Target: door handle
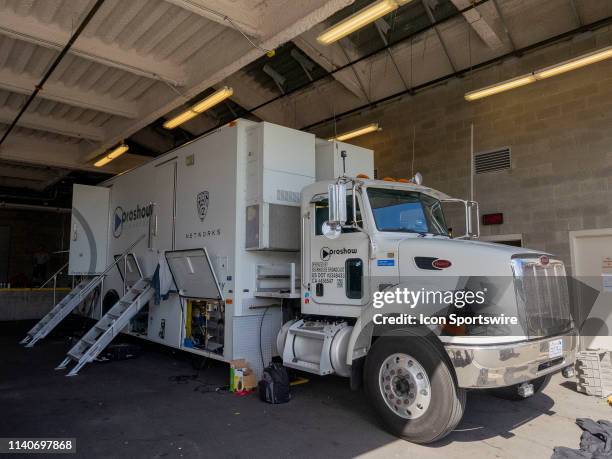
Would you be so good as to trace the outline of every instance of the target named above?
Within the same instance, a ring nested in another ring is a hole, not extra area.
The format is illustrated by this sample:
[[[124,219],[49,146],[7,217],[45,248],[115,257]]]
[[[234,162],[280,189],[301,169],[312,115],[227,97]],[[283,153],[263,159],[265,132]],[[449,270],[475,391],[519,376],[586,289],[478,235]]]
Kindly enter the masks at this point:
[[[73,241],[77,241],[78,234],[77,231],[77,226],[75,223],[73,226],[73,234],[72,239]]]

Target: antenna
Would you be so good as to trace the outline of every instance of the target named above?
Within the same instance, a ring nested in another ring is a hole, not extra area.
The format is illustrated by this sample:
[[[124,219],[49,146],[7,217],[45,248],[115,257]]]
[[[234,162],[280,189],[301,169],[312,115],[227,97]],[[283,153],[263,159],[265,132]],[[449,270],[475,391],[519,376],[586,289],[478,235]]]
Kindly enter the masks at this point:
[[[411,172],[411,176],[414,176],[414,168],[415,154],[415,150],[416,130],[416,125],[413,125],[412,145],[412,155]]]
[[[343,164],[343,175],[347,174],[346,173],[346,162],[347,154],[346,150],[342,150],[341,152],[341,156]]]

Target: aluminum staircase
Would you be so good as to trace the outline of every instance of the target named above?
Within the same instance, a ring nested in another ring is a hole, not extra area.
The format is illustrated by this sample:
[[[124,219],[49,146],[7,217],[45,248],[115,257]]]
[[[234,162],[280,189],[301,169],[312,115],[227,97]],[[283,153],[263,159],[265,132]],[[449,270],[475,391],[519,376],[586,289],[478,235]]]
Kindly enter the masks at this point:
[[[84,301],[87,297],[102,281],[105,276],[101,275],[93,278],[86,278],[81,282],[67,295],[58,303],[28,332],[23,340],[18,344],[23,344],[27,347],[32,347],[36,342],[45,337],[68,315]]]
[[[135,315],[154,295],[154,289],[149,280],[144,278],[137,281],[126,293],[70,350],[64,360],[56,369],[65,369],[72,360],[77,363],[66,376],[76,376],[83,366],[95,359],[106,347],[128,324]]]
[[[45,337],[70,313],[83,302],[92,291],[102,283],[106,275],[121,261],[125,263],[129,255],[134,256],[131,251],[140,241],[144,239],[145,235],[142,235],[134,242],[119,256],[100,274],[87,278],[80,283],[65,297],[31,329],[20,343],[28,347],[32,347],[36,342]]]

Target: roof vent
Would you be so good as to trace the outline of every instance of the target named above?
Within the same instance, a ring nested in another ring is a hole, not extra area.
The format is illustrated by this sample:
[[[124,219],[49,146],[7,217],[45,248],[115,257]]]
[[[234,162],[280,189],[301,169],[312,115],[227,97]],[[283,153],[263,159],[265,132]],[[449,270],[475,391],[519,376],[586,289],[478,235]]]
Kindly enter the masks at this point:
[[[511,151],[509,147],[503,147],[505,148],[475,154],[474,159],[474,166],[475,174],[481,174],[498,171],[511,169]]]

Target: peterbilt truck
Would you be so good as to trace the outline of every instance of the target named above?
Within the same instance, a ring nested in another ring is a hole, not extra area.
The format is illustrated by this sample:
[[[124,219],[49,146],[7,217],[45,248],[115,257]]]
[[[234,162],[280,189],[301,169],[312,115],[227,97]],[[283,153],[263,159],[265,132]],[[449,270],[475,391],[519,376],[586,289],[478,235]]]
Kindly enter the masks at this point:
[[[121,332],[224,362],[246,358],[257,375],[275,357],[288,368],[322,376],[348,377],[352,388],[362,387],[389,432],[413,442],[428,443],[441,439],[456,427],[464,414],[467,390],[487,390],[500,397],[523,399],[544,388],[552,373],[573,367],[579,340],[571,319],[564,264],[551,254],[478,241],[478,204],[468,200],[454,199],[421,183],[421,178],[373,180],[373,151],[340,142],[315,139],[314,135],[267,123],[239,120],[95,187],[74,186],[69,272],[81,282],[29,332],[21,343],[32,347],[73,310],[97,321],[57,367],[75,375]],[[444,206],[455,206],[453,226],[466,228],[449,232]],[[164,286],[167,272],[172,281]]]

